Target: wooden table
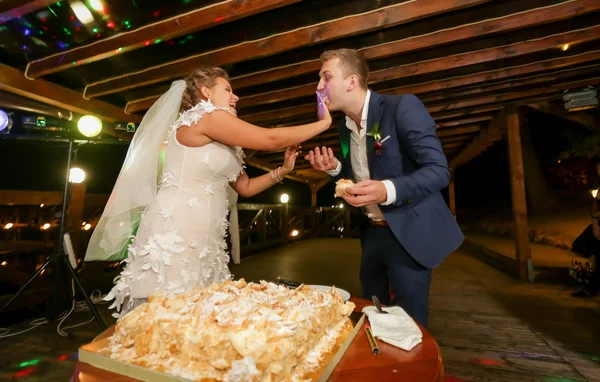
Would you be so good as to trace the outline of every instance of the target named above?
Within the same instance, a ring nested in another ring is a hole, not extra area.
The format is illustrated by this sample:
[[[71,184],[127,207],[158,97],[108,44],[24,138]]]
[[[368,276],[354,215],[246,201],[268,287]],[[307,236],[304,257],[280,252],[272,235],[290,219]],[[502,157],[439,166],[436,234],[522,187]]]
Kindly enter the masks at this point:
[[[423,342],[408,352],[379,341],[380,352],[378,356],[372,354],[363,329],[359,332],[342,358],[328,381],[342,381],[346,382],[355,381],[443,381],[444,373],[441,355],[437,344],[428,331],[421,327],[423,335]],[[98,382],[102,381],[121,382],[131,382],[133,379],[91,366],[87,364],[78,362],[71,380],[73,382]],[[356,305],[356,311],[361,311],[364,306],[372,305],[369,301],[362,299],[350,298]],[[96,339],[100,339],[112,333],[111,327]]]

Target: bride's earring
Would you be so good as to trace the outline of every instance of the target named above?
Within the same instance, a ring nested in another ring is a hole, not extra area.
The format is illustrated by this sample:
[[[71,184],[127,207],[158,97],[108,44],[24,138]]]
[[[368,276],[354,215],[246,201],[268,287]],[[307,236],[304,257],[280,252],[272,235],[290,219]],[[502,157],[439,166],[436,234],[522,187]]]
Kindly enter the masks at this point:
[[[208,101],[212,103],[212,99],[210,95],[208,97]]]

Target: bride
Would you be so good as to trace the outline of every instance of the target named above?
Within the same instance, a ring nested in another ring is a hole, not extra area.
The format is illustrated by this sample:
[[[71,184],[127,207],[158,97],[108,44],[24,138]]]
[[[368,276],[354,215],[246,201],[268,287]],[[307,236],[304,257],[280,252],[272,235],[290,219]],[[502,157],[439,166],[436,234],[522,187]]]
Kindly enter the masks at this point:
[[[169,90],[146,113],[131,143],[125,161],[106,207],[92,236],[86,254],[86,261],[125,259],[126,265],[106,299],[115,299],[113,306],[123,315],[142,303],[154,292],[181,293],[189,289],[222,282],[232,277],[227,266],[229,259],[226,249],[225,235],[228,228],[227,214],[230,207],[227,195],[228,184],[241,196],[250,197],[281,181],[293,168],[302,142],[328,129],[331,123],[331,115],[317,93],[319,121],[307,125],[279,128],[262,128],[237,119],[236,104],[239,99],[233,92],[226,72],[219,68],[203,68],[195,71],[183,80],[174,81]],[[270,151],[286,148],[283,166],[262,176],[249,178],[243,169],[243,148]]]

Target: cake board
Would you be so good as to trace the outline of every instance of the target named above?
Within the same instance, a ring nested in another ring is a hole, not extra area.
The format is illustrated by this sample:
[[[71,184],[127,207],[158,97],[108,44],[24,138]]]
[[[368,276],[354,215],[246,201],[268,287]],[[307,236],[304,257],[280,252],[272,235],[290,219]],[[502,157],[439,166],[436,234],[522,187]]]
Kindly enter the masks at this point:
[[[140,366],[113,359],[100,353],[101,349],[105,348],[109,344],[110,338],[114,332],[115,326],[113,325],[101,334],[92,342],[84,345],[79,348],[79,361],[100,369],[106,370],[126,377],[138,380],[152,382],[161,382],[190,381],[185,379],[161,372]],[[328,380],[337,365],[364,324],[365,314],[361,312],[353,312],[349,317],[353,325],[353,329],[348,335],[315,382],[324,382]]]

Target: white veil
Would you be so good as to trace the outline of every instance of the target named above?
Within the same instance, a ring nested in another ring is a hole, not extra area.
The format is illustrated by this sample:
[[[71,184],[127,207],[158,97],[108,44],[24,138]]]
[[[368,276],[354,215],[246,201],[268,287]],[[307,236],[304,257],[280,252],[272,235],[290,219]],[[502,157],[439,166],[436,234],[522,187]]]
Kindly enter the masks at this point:
[[[186,84],[183,80],[173,81],[169,90],[156,101],[144,116],[131,142],[123,165],[115,185],[101,217],[91,237],[85,256],[85,261],[112,261],[124,259],[127,255],[127,247],[130,240],[136,233],[143,211],[154,199],[157,193],[159,173],[161,147],[167,136],[169,128],[177,118]]]

